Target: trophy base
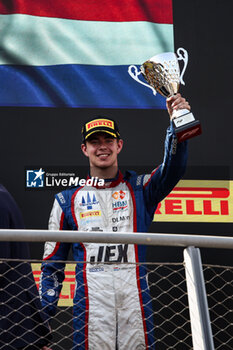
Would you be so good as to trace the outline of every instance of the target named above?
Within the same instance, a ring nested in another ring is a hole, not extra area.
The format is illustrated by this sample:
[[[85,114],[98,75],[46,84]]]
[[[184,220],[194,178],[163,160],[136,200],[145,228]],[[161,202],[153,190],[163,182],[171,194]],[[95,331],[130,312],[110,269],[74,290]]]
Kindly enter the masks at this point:
[[[201,124],[198,119],[196,121],[193,115],[189,110],[185,109],[180,109],[176,111],[173,113],[174,117],[172,120],[176,135],[178,143],[186,140],[201,134]]]
[[[200,121],[196,120],[195,121],[185,125],[177,128],[175,126],[175,133],[177,138],[177,142],[179,143],[191,138],[195,137],[201,134],[202,133]]]

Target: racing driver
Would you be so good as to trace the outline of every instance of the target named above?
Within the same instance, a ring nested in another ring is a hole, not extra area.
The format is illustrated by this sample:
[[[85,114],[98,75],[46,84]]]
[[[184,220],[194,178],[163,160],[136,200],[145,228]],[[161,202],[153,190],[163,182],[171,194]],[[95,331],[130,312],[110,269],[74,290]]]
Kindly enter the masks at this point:
[[[72,350],[135,350],[154,349],[154,331],[153,314],[150,293],[147,283],[145,266],[136,263],[145,261],[145,246],[139,246],[131,244],[66,243],[46,242],[42,267],[41,290],[42,303],[49,318],[55,315],[56,307],[64,278],[64,270],[65,264],[59,261],[65,261],[71,248],[76,262],[76,285],[73,308],[73,320],[74,328],[73,339],[74,345]],[[154,213],[159,202],[166,197],[183,175],[186,167],[187,151],[187,141],[178,143],[171,123],[167,130],[164,159],[162,164],[150,174],[138,175],[134,172],[128,171],[123,175],[118,168],[118,154],[122,151],[123,144],[118,127],[115,121],[107,117],[97,117],[84,124],[82,131],[83,142],[81,146],[82,151],[89,160],[90,171],[88,176],[104,179],[104,185],[73,187],[56,195],[49,222],[49,230],[112,231],[118,232],[120,237],[121,232],[143,232],[147,231],[153,219]],[[173,110],[180,109],[190,109],[189,103],[179,94],[167,99],[167,108],[171,119]]]

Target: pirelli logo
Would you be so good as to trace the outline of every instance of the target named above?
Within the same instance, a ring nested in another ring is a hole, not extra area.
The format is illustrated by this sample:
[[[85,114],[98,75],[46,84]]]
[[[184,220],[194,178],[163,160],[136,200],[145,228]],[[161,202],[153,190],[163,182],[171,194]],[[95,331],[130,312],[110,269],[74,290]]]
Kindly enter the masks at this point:
[[[86,127],[86,131],[88,131],[96,127],[100,127],[99,126],[103,127],[107,127],[113,129],[114,129],[114,124],[111,120],[105,119],[99,119],[92,121],[88,123]]]
[[[158,206],[154,216],[154,221],[169,222],[211,222],[233,222],[233,181],[217,181],[195,180],[181,180],[173,190]]]
[[[94,211],[89,211],[81,213],[80,214],[80,218],[83,219],[90,217],[101,216],[101,211],[99,210],[92,210]]]

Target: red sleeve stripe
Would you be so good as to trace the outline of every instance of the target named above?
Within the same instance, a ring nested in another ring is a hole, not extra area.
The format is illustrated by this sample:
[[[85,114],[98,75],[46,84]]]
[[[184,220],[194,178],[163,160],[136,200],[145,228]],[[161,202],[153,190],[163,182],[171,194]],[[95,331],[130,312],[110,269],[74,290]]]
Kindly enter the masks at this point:
[[[72,196],[71,201],[71,211],[74,222],[77,228],[78,231],[78,223],[75,213],[75,208],[74,206],[75,198],[79,190],[81,190],[81,188],[84,188],[82,187],[84,186],[80,187],[76,190]]]
[[[140,283],[140,279],[139,268],[138,261],[139,263],[138,256],[138,246],[136,245],[134,245],[135,253],[136,269],[136,275],[138,292],[141,309],[142,315],[143,324],[144,334],[146,346],[146,350],[148,350],[148,339],[146,326],[144,310],[142,297],[142,293]],[[128,187],[130,191],[133,203],[134,213],[134,232],[137,232],[137,223],[136,206],[136,202],[134,194],[132,187],[130,183],[126,182],[126,184]]]
[[[54,249],[52,253],[42,260],[47,260],[54,256],[58,250],[60,245],[60,242],[57,242]],[[60,220],[60,223],[59,230],[62,230],[63,228],[64,216],[64,212],[62,212]]]
[[[151,174],[147,182],[145,183],[143,187],[146,188],[149,183],[151,180],[151,179],[157,170],[159,168],[157,167]]]
[[[136,267],[136,273],[137,285],[139,298],[141,309],[143,324],[144,334],[146,346],[146,350],[148,350],[148,339],[146,323],[144,308],[142,297],[142,293],[140,283],[140,279],[139,266],[138,261],[139,263],[138,254],[138,246],[136,245],[134,245],[135,249],[135,253]]]
[[[88,328],[89,322],[88,324],[89,316],[89,301],[88,286],[86,269],[87,262],[86,264],[87,258],[87,254],[85,246],[83,243],[80,243],[83,249],[84,255],[83,274],[83,278],[85,294],[85,305],[86,303],[85,312],[85,350],[88,350],[89,346],[88,341]]]
[[[126,181],[126,184],[129,189],[133,203],[133,232],[137,232],[137,213],[136,202],[134,193],[132,187],[130,183]]]
[[[57,242],[55,247],[52,253],[42,260],[47,260],[54,256],[58,250],[60,245],[60,242]]]
[[[60,225],[59,230],[62,230],[63,229],[64,217],[64,213],[63,211],[60,219]]]
[[[102,0],[100,5],[99,1],[93,0],[86,1],[80,0],[56,0],[56,6],[54,6],[54,0],[43,0],[39,1],[25,0],[0,1],[0,14],[26,14],[35,16],[63,18],[68,19],[92,21],[109,21],[113,22],[134,21],[147,21],[155,23],[173,24],[172,7],[172,0],[145,0],[141,1],[137,0],[123,0],[119,1],[109,0]]]

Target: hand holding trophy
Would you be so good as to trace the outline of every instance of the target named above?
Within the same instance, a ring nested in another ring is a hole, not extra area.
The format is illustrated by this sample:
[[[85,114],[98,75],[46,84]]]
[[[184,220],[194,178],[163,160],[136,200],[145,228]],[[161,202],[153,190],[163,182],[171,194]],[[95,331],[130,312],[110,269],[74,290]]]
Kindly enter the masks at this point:
[[[132,65],[129,67],[128,72],[133,79],[142,84],[152,89],[154,94],[158,93],[167,98],[171,97],[178,93],[180,83],[184,84],[183,75],[187,65],[188,57],[187,51],[182,48],[177,49],[177,54],[170,52],[164,53],[154,56],[142,64],[139,73],[136,66]],[[178,143],[185,140],[201,134],[201,125],[199,121],[195,119],[192,113],[187,109],[180,109],[173,111],[172,117],[171,117],[177,138]],[[180,70],[178,60],[184,60],[184,66],[180,75]],[[149,85],[141,81],[138,77],[141,73],[145,79],[149,84]],[[134,69],[134,72],[131,70]]]

